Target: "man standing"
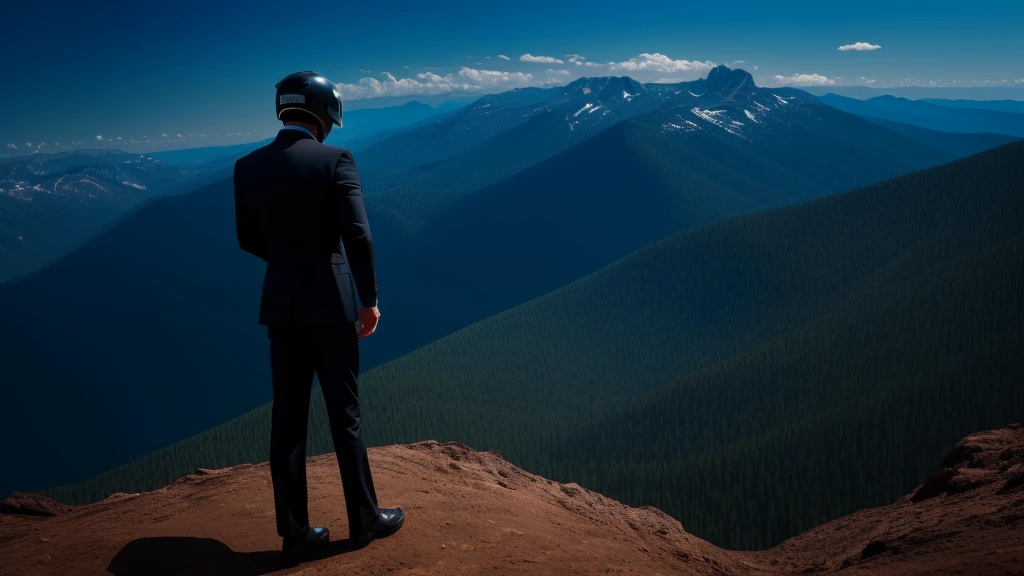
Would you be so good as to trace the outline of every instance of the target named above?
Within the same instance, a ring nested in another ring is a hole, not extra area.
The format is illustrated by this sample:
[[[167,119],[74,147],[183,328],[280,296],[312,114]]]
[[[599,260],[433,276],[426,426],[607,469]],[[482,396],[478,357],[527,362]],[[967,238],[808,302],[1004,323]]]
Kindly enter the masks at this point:
[[[314,372],[319,378],[341,474],[351,539],[363,543],[395,533],[405,520],[401,509],[378,509],[367,453],[360,431],[360,409],[357,385],[359,358],[358,339],[374,333],[379,317],[373,245],[363,201],[359,177],[350,150],[322,144],[334,125],[342,126],[342,102],[335,85],[315,72],[292,73],[277,84],[276,111],[284,125],[274,141],[237,160],[234,172],[236,230],[240,248],[267,262],[258,322],[268,327],[273,394],[270,460],[278,533],[283,539],[283,553],[296,562],[329,542],[328,528],[309,526],[305,461],[309,403]],[[356,311],[355,295],[363,305]]]

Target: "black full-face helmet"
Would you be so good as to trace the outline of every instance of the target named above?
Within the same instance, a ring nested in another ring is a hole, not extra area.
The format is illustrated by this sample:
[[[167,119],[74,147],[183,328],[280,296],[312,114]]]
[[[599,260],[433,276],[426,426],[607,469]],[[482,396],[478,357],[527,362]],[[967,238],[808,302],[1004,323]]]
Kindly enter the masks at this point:
[[[291,74],[276,84],[276,112],[279,120],[285,110],[301,110],[311,114],[316,118],[322,129],[322,142],[334,124],[342,128],[342,106],[341,95],[334,83],[313,71],[304,71]]]

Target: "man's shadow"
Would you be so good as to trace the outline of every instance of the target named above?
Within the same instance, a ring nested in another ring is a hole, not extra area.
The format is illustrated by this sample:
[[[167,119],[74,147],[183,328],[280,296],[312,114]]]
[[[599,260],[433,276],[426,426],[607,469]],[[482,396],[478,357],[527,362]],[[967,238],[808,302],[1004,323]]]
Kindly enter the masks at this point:
[[[236,552],[224,543],[212,538],[178,537],[152,537],[133,540],[123,547],[108,565],[107,571],[114,576],[168,576],[191,575],[256,576],[299,567],[301,565],[287,562],[279,551]],[[361,543],[348,540],[331,541],[326,547],[302,561],[306,563],[342,554],[365,547],[366,543]]]

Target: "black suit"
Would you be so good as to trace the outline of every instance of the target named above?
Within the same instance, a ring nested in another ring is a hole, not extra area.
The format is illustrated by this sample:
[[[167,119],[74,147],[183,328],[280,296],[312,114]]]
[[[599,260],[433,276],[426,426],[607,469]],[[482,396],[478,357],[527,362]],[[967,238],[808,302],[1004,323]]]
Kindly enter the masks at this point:
[[[309,524],[305,467],[308,415],[313,375],[318,375],[325,401],[343,483],[350,530],[357,531],[376,519],[378,511],[365,445],[361,437],[358,392],[359,347],[353,316],[356,307],[352,285],[365,306],[377,305],[377,290],[373,246],[356,168],[350,151],[320,143],[303,130],[283,129],[274,141],[239,159],[235,164],[234,185],[237,236],[241,248],[267,262],[258,321],[268,327],[273,393],[270,463],[274,490],[278,534],[293,537]],[[351,267],[343,265],[346,254]]]

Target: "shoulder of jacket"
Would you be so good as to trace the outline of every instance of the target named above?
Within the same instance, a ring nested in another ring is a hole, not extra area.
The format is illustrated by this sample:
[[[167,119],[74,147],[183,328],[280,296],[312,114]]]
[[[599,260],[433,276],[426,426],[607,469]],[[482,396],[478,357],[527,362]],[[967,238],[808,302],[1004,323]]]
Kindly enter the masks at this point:
[[[249,152],[243,155],[236,159],[235,163],[234,163],[237,168],[240,164],[244,164],[250,161],[252,157],[258,153],[261,149],[257,149]]]
[[[323,150],[329,153],[333,156],[339,158],[346,156],[350,158],[352,157],[352,153],[349,149],[342,147],[326,144],[321,144]]]

